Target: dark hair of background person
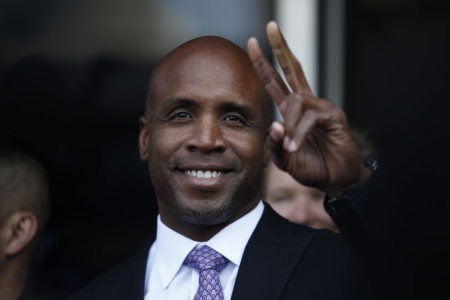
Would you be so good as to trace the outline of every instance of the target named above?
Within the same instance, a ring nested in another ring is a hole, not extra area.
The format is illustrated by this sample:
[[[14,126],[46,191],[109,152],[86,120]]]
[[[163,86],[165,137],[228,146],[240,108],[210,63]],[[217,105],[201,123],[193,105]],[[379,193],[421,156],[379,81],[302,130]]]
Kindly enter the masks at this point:
[[[0,259],[1,266],[0,279],[1,288],[0,295],[3,299],[14,299],[22,293],[21,299],[32,299],[33,293],[33,287],[37,275],[30,271],[37,250],[42,239],[44,229],[49,216],[50,189],[48,169],[42,155],[30,146],[18,140],[4,134],[0,134],[0,229],[2,233],[1,248],[2,257]]]
[[[31,146],[12,137],[0,132],[0,188],[1,192],[0,197],[0,217],[4,217],[14,210],[21,209],[25,209],[35,214],[39,221],[39,232],[43,229],[49,217],[50,211],[50,196],[49,171],[44,156]],[[26,193],[34,193],[29,195]]]

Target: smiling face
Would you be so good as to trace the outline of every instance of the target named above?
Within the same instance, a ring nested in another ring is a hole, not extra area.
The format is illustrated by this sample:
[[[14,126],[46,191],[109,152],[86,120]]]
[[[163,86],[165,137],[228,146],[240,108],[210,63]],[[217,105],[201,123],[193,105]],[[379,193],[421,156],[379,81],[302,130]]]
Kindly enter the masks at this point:
[[[154,72],[150,85],[149,101],[146,116],[141,119],[140,148],[142,160],[148,160],[150,176],[156,193],[160,215],[163,222],[174,230],[194,239],[206,239],[225,226],[243,215],[253,208],[261,197],[261,189],[264,166],[269,154],[263,143],[271,116],[271,103],[249,61],[244,51],[228,41],[212,36],[191,41],[183,45],[167,56]]]

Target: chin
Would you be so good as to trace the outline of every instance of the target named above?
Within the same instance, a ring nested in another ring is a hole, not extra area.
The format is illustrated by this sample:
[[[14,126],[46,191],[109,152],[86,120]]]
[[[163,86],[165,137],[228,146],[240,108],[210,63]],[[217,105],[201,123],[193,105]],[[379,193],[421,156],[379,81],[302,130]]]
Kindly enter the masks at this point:
[[[221,205],[217,205],[217,202],[215,201],[204,200],[204,203],[200,203],[203,205],[178,205],[178,213],[185,222],[187,223],[199,225],[217,225],[222,224],[228,221],[232,218],[231,207],[229,204],[222,203]],[[195,202],[199,202],[201,200],[195,200]],[[208,206],[208,203],[213,204]]]

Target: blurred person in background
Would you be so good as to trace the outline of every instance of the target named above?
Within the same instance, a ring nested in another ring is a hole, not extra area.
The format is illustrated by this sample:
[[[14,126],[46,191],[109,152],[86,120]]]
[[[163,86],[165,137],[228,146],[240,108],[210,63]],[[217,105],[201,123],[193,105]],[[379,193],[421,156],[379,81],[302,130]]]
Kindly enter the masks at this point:
[[[264,200],[271,205],[274,210],[287,219],[292,222],[301,224],[318,229],[329,229],[338,233],[338,229],[323,207],[323,202],[325,193],[318,189],[305,186],[293,179],[291,175],[281,170],[272,162],[267,168],[265,172],[266,179],[265,188],[265,195]]]
[[[40,236],[48,218],[49,190],[47,173],[43,164],[30,152],[26,148],[9,142],[5,143],[3,139],[0,145],[0,299],[4,300],[15,299],[33,299],[30,290],[26,288],[28,273],[34,253],[39,243]]]
[[[301,224],[318,229],[328,229],[335,232],[339,232],[338,228],[324,208],[324,201],[325,193],[321,190],[303,185],[296,181],[292,176],[278,168],[274,163],[270,163],[265,172],[265,183],[264,200],[271,205],[274,210],[287,219],[292,222]],[[376,149],[373,142],[368,136],[367,131],[356,128],[352,130],[353,137],[360,151],[360,160],[365,161],[372,157],[376,156]]]

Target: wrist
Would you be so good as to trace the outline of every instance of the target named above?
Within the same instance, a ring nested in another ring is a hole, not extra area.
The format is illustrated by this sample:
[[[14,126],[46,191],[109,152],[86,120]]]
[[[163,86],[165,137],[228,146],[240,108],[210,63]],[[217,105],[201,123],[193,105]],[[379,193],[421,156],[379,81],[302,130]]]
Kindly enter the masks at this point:
[[[372,175],[378,168],[378,162],[375,158],[371,158],[364,163],[365,169],[368,170],[363,172],[364,176],[361,176],[361,180],[357,184],[353,184],[346,189],[335,190],[336,194],[330,194],[326,193],[324,201],[324,206],[326,210],[330,216],[335,216],[343,214],[348,211],[353,198],[358,197],[364,189],[364,187],[370,179]]]
[[[351,183],[345,186],[333,187],[324,190],[325,194],[330,198],[335,198],[340,197],[349,192],[353,190],[365,182],[372,174],[378,167],[378,162],[375,158],[371,158],[361,164],[361,167],[359,173]]]

